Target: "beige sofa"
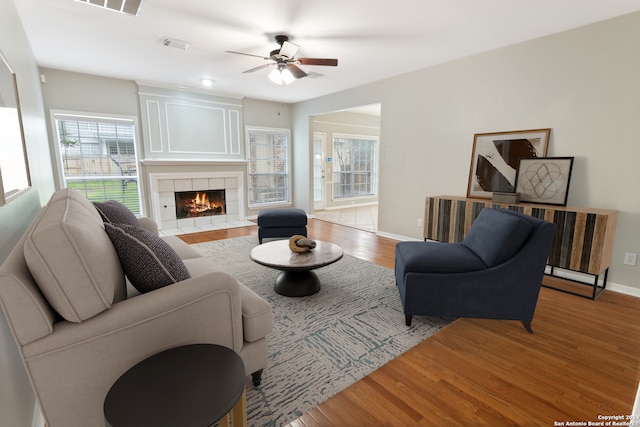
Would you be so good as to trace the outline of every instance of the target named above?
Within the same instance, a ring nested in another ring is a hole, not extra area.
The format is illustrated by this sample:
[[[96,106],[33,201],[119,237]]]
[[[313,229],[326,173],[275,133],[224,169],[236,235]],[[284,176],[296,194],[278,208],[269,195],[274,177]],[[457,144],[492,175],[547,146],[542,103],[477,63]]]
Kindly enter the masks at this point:
[[[48,427],[104,426],[103,401],[110,387],[122,373],[148,356],[172,347],[193,343],[215,343],[234,349],[243,359],[247,375],[252,374],[255,386],[260,383],[262,369],[267,366],[267,335],[272,329],[271,305],[229,274],[219,270],[207,259],[176,237],[162,237],[179,255],[192,278],[141,294],[127,290],[127,282],[117,254],[100,215],[92,204],[77,191],[65,189],[54,194],[0,268],[0,301]],[[145,228],[157,231],[153,222],[147,219],[139,221]]]

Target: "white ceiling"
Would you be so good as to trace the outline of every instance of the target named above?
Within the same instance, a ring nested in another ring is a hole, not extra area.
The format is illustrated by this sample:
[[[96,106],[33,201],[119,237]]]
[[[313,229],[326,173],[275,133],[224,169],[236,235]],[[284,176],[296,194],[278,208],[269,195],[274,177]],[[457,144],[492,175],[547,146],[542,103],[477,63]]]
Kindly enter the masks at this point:
[[[144,0],[138,17],[128,16],[72,0],[14,0],[39,66],[165,85],[201,88],[200,79],[207,77],[216,81],[210,91],[215,94],[287,102],[296,102],[336,92],[459,58],[528,40],[640,10],[640,0],[290,0]],[[338,67],[299,66],[311,75],[286,86],[276,86],[267,79],[268,69],[245,75],[241,72],[265,63],[264,59],[224,53],[230,50],[265,56],[278,47],[272,37],[280,32],[292,36],[291,41],[301,46],[296,57],[339,58]],[[160,41],[165,37],[191,42],[191,48],[183,50],[163,46]]]

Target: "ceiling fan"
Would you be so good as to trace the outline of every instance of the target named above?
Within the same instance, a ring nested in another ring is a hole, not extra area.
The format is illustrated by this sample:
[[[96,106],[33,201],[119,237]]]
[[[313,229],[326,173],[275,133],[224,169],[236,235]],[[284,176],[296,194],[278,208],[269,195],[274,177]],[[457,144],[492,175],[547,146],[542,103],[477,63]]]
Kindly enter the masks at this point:
[[[270,80],[277,84],[288,84],[307,75],[298,65],[338,66],[338,59],[312,58],[295,58],[295,55],[301,46],[289,42],[289,36],[283,35],[276,35],[275,40],[281,47],[270,52],[269,57],[265,57],[246,53],[230,51],[225,52],[261,58],[269,62],[242,72],[245,73],[251,73],[263,69],[275,66],[273,70],[269,75]]]

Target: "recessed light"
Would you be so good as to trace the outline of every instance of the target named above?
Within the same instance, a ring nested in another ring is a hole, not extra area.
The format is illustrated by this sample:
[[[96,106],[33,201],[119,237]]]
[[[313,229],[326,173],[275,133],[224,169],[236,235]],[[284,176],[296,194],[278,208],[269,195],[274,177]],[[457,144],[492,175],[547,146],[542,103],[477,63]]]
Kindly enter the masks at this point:
[[[206,87],[210,87],[213,85],[214,81],[208,78],[204,78],[200,79],[201,84]]]

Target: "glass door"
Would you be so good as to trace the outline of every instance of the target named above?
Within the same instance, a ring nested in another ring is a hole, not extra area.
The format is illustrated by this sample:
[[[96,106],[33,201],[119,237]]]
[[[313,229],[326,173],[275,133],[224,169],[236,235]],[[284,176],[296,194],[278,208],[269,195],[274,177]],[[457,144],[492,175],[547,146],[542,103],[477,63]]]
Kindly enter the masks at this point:
[[[326,133],[314,132],[313,135],[313,172],[314,194],[314,210],[325,210],[325,156],[324,149],[326,141]]]

